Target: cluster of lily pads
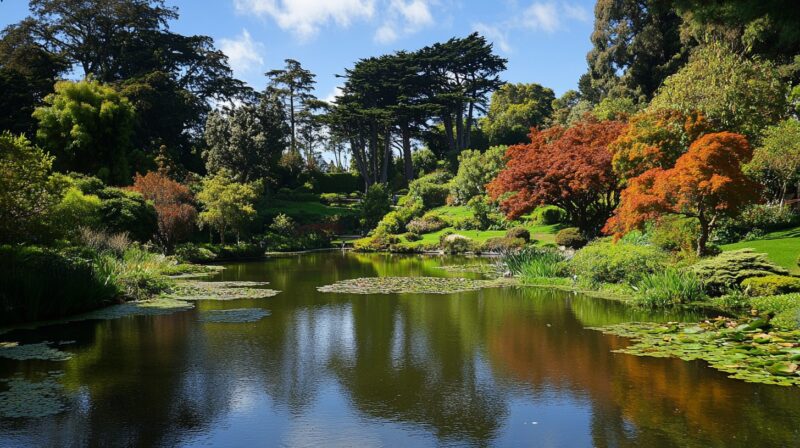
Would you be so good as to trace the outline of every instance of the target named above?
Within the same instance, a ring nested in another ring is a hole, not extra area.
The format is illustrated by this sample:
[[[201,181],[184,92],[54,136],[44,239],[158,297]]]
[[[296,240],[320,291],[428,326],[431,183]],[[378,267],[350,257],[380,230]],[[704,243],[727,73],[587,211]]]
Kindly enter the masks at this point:
[[[484,264],[467,264],[449,265],[437,266],[436,268],[448,272],[467,273],[471,273],[489,275],[495,275],[499,273],[496,265],[482,263]]]
[[[719,317],[696,324],[676,323],[659,324],[655,323],[625,323],[591,329],[632,339],[634,343],[626,348],[614,351],[638,356],[661,357],[676,357],[686,361],[695,360],[706,360],[711,367],[730,374],[731,378],[757,383],[787,386],[800,386],[800,330],[787,331],[772,329],[767,318],[761,317],[738,319]]]
[[[212,310],[202,311],[199,319],[201,322],[214,323],[249,323],[258,321],[271,314],[268,310],[261,308],[241,308],[237,309],[232,309]]]
[[[264,288],[270,283],[266,282],[238,281],[218,281],[212,282],[192,280],[184,280],[177,283],[169,297],[184,301],[215,300],[256,299],[276,296],[280,291]]]
[[[502,279],[488,280],[481,280],[461,278],[426,277],[369,277],[345,280],[317,288],[321,292],[360,294],[400,294],[404,293],[423,294],[448,294],[479,290],[485,288],[505,286],[507,282]]]
[[[17,342],[0,342],[0,357],[17,360],[30,360],[34,359],[52,361],[65,361],[72,358],[72,354],[51,347],[52,343],[48,341],[28,344],[20,344]]]
[[[63,372],[46,372],[41,379],[33,380],[18,376],[6,379],[0,379],[0,384],[4,384],[5,389],[0,394],[0,417],[7,418],[30,418],[43,417],[60,413],[68,409],[68,396],[64,388],[59,381],[59,377],[63,376]]]

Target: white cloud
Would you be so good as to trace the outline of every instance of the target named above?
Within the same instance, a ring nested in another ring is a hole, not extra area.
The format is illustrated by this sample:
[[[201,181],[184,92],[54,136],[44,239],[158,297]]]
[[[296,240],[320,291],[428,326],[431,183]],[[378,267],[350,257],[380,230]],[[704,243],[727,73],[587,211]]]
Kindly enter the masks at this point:
[[[541,30],[550,33],[557,31],[561,25],[558,8],[554,3],[546,3],[534,2],[524,11],[522,20],[525,27],[531,28],[537,30]]]
[[[379,43],[383,44],[387,44],[395,41],[404,35],[409,35],[417,32],[426,27],[433,25],[435,21],[429,3],[433,0],[391,0],[385,14],[386,19],[383,23],[376,31],[374,35],[374,40]]]
[[[330,103],[335,101],[337,97],[341,95],[342,93],[342,86],[340,85],[336,85],[327,96],[323,98],[323,100]]]
[[[244,28],[241,34],[234,39],[220,38],[220,49],[228,56],[231,67],[238,77],[261,69],[264,62],[262,55],[264,45],[253,40],[249,32]]]
[[[413,0],[409,2],[406,2],[402,0],[392,0],[390,8],[399,12],[410,27],[423,27],[433,23],[433,18],[428,5],[424,0]]]
[[[509,42],[506,33],[498,27],[482,23],[477,23],[473,25],[473,30],[484,36],[495,44],[503,53],[511,53],[512,49]]]
[[[282,29],[291,31],[304,41],[313,37],[319,32],[321,27],[332,23],[345,28],[355,21],[373,18],[375,6],[375,0],[234,0],[235,7],[240,13],[271,17]]]
[[[383,44],[387,44],[395,41],[400,37],[395,29],[393,24],[389,23],[385,23],[375,31],[374,40],[379,43]]]
[[[579,5],[574,4],[564,3],[562,6],[566,17],[572,19],[577,20],[583,22],[587,22],[591,21],[592,17],[590,13],[583,7]]]

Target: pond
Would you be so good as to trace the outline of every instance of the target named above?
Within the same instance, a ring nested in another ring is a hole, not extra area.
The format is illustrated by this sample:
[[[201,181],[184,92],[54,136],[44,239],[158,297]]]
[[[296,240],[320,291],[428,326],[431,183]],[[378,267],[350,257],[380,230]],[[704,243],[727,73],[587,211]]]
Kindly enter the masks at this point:
[[[637,357],[611,352],[628,344],[627,340],[584,328],[628,321],[697,320],[701,315],[644,312],[615,302],[560,291],[535,288],[495,287],[450,294],[364,294],[321,292],[316,288],[359,277],[426,276],[479,278],[480,273],[462,273],[441,266],[488,262],[484,259],[387,255],[331,252],[273,258],[266,261],[231,264],[212,280],[264,282],[280,293],[272,297],[196,302],[195,308],[101,320],[86,320],[2,333],[0,341],[34,344],[49,341],[55,355],[38,359],[0,359],[0,433],[0,446],[361,446],[387,446],[710,447],[797,446],[800,435],[800,388],[750,384],[731,379],[699,362]]]

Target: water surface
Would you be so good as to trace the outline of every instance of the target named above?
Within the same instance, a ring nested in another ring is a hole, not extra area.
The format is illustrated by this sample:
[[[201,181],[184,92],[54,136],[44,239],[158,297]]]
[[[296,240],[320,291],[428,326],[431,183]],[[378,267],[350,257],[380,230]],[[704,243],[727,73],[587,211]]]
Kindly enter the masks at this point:
[[[748,384],[730,379],[700,362],[635,357],[610,352],[629,343],[623,339],[583,328],[635,320],[694,320],[700,316],[643,312],[618,303],[553,290],[533,288],[490,289],[451,295],[348,295],[316,292],[317,287],[345,279],[372,276],[473,276],[443,271],[436,266],[481,261],[476,259],[355,254],[334,252],[275,258],[262,262],[233,264],[214,279],[267,281],[282,294],[266,299],[198,303],[197,309],[163,316],[143,316],[101,321],[84,321],[4,334],[0,340],[25,342],[76,341],[61,348],[74,356],[66,362],[0,359],[0,378],[37,378],[52,372],[69,397],[67,411],[41,418],[7,418],[0,420],[0,446],[370,446],[727,447],[799,446],[800,433],[800,389]],[[255,323],[202,323],[197,315],[205,309],[264,307],[272,314]]]

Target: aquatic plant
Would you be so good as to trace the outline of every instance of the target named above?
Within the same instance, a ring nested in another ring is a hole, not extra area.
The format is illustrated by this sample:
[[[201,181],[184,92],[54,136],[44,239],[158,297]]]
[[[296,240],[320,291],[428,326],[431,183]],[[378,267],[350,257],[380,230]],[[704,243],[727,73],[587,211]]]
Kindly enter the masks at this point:
[[[71,354],[51,347],[52,343],[48,341],[29,344],[20,344],[16,342],[0,342],[0,357],[18,360],[29,360],[33,359],[53,361],[64,361],[72,358]]]
[[[243,308],[239,309],[231,309],[213,310],[201,311],[199,320],[202,322],[213,323],[246,323],[255,322],[270,315],[270,311],[260,308]]]
[[[702,282],[694,272],[672,268],[668,268],[662,271],[646,275],[634,287],[635,291],[636,303],[646,306],[655,307],[665,307],[689,303],[706,298]]]
[[[262,288],[270,283],[266,282],[228,281],[222,282],[211,282],[191,280],[186,280],[177,282],[177,283],[169,297],[185,301],[208,300],[225,300],[248,299],[256,299],[276,296],[280,291],[264,288]]]
[[[684,323],[626,323],[591,329],[632,339],[634,343],[628,347],[613,351],[637,356],[662,357],[676,357],[686,361],[703,360],[716,369],[730,374],[728,377],[748,382],[789,386],[800,386],[800,331],[779,331],[772,328],[768,318],[758,317],[739,320],[719,317],[698,324]]]
[[[65,389],[57,379],[64,374],[50,372],[42,379],[34,381],[21,377],[15,377],[7,379],[0,379],[0,382],[5,383],[7,390],[0,392],[0,417],[7,418],[32,418],[43,417],[60,413],[67,410],[67,397]]]
[[[345,280],[317,288],[321,292],[360,294],[401,294],[405,293],[426,294],[447,294],[479,290],[483,288],[504,286],[510,283],[502,279],[492,280],[477,280],[462,278],[416,277],[370,277]]]

